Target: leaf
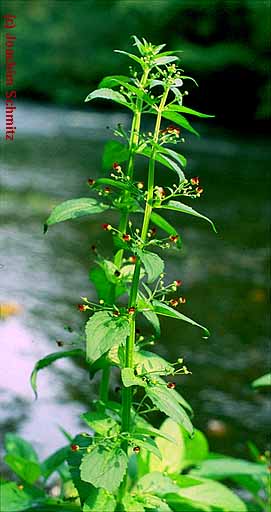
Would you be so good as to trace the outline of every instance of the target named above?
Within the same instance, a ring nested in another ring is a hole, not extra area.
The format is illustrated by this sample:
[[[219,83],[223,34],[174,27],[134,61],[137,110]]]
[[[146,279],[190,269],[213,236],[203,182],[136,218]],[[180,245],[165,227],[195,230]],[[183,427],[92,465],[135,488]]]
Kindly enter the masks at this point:
[[[266,386],[271,386],[271,372],[260,377],[252,382],[252,387],[254,388]]]
[[[109,416],[104,412],[100,411],[91,411],[81,415],[82,418],[87,424],[90,428],[100,435],[105,436],[107,435],[109,431],[116,433],[119,431],[119,426],[117,422],[113,418]]]
[[[167,316],[172,318],[181,320],[203,329],[204,332],[206,337],[210,336],[209,330],[204,327],[188,317],[184,315],[178,311],[159,301],[153,299],[152,303],[153,309],[158,315]]]
[[[117,188],[123,191],[130,190],[131,188],[131,186],[126,183],[109,178],[98,178],[95,183],[91,188],[99,187],[101,185],[105,185]]]
[[[4,440],[4,445],[7,453],[16,456],[23,458],[28,461],[36,462],[37,463],[39,462],[37,453],[31,445],[31,444],[26,441],[18,435],[11,433],[6,433]]]
[[[208,445],[207,439],[201,431],[197,429],[194,430],[194,434],[192,438],[188,436],[186,431],[180,426],[180,432],[183,440],[184,446],[184,452],[182,462],[182,468],[201,463],[204,459],[208,457],[209,450]]]
[[[4,460],[9,467],[23,480],[32,485],[41,475],[41,468],[39,464],[30,460],[26,460],[26,459],[20,456],[16,456],[11,454],[7,454],[4,458]]]
[[[91,436],[84,434],[79,434],[73,439],[72,444],[78,445],[81,449],[77,451],[70,450],[68,454],[67,460],[72,480],[76,489],[77,489],[80,499],[82,505],[91,493],[94,487],[88,483],[81,480],[80,473],[80,467],[82,460],[83,456],[86,452],[86,449],[91,447],[93,440]]]
[[[116,501],[113,495],[108,493],[105,489],[100,489],[94,488],[86,500],[83,507],[83,512],[114,512],[116,505]]]
[[[163,146],[158,146],[160,152],[161,152],[167,155],[171,158],[175,160],[181,165],[184,167],[186,167],[187,161],[185,157],[184,156],[169,148],[167,148]]]
[[[169,158],[163,154],[162,160],[163,158],[163,163],[167,162],[168,165],[166,166],[168,167],[176,172],[179,178],[179,181],[180,183],[184,181],[185,180],[185,176],[183,172],[177,163],[173,160]],[[161,153],[165,153],[168,154],[164,151],[159,151],[160,155],[160,162],[161,160]],[[159,161],[157,158],[155,159]],[[166,149],[165,147],[164,149]]]
[[[103,88],[111,88],[119,85],[121,81],[122,82],[130,82],[131,80],[131,78],[127,76],[123,75],[111,75],[113,76],[108,76],[103,78],[99,84],[98,87],[98,89]]]
[[[157,279],[164,269],[164,263],[162,259],[156,254],[151,252],[141,251],[143,250],[137,250],[137,253],[143,264],[145,268],[146,272],[148,276],[148,283],[151,283]]]
[[[171,121],[184,128],[188,131],[192,133],[197,136],[199,136],[199,133],[194,129],[186,118],[180,114],[176,112],[167,110],[163,110],[162,117]],[[156,112],[152,112],[150,113],[154,113]]]
[[[125,97],[120,93],[109,88],[101,88],[96,90],[95,90],[88,95],[85,100],[85,102],[92,101],[90,100],[97,99],[103,99],[110,100],[127,107],[131,109],[131,106],[127,101]]]
[[[0,482],[0,509],[4,512],[17,512],[26,510],[33,505],[39,501],[44,495],[43,491],[25,486],[23,488],[19,488],[15,482]]]
[[[133,433],[131,438],[131,442],[150,453],[151,453],[157,457],[157,458],[161,459],[161,454],[159,449],[156,443],[151,437],[147,437],[146,435],[137,433]]]
[[[109,206],[98,202],[96,199],[90,198],[80,198],[66,201],[62,203],[55,207],[47,220],[44,225],[44,232],[48,231],[48,226],[64,221],[73,219],[88,215],[96,214],[101,213],[108,210]]]
[[[224,479],[239,475],[244,475],[264,477],[268,477],[267,466],[240,459],[222,456],[221,458],[213,458],[202,461],[199,468],[193,469],[191,472],[193,475],[206,478],[219,479]]]
[[[149,373],[153,374],[155,373],[160,374],[164,374],[173,373],[174,367],[167,361],[160,356],[150,351],[141,350],[134,353],[134,362],[136,370],[138,375],[143,374]]]
[[[178,105],[168,105],[167,109],[165,110],[181,112],[189,114],[202,118],[210,118],[215,117],[214,115],[210,115],[202,113],[190,108]]]
[[[170,389],[166,387],[166,384],[162,385],[151,385],[146,388],[146,394],[157,408],[178,423],[180,423],[191,436],[193,433],[193,426],[187,414],[183,408],[176,399],[174,395],[172,394]]]
[[[123,368],[121,371],[121,376],[123,385],[126,387],[137,386],[141,386],[145,387],[147,385],[146,384],[141,378],[136,376],[133,368]]]
[[[127,146],[119,142],[120,141],[111,140],[106,143],[104,150],[102,164],[104,170],[111,169],[113,165],[114,162],[122,163],[122,162],[127,160],[129,155],[129,150]]]
[[[142,59],[133,54],[120,50],[113,50],[117,53],[123,54],[127,56],[138,63],[143,67],[145,63],[144,62]]]
[[[182,505],[189,504],[200,507],[200,510],[208,511],[241,512],[246,512],[246,505],[241,500],[241,499],[225,486],[220,483],[210,480],[198,479],[194,485],[191,485],[191,478],[184,475],[174,475],[174,482],[178,483],[180,487],[178,494],[168,494],[166,497],[166,501],[173,510],[179,510]],[[188,487],[184,486],[186,481],[189,483]]]
[[[87,345],[86,349],[87,353],[87,360],[92,363],[96,360],[116,344],[124,344],[129,333],[129,323],[127,319],[111,317],[106,311],[96,313],[89,319],[86,325],[86,341]]]
[[[177,244],[176,244],[179,249],[182,245],[181,238],[176,229],[166,220],[161,216],[155,212],[153,211],[151,215],[151,221],[157,226],[163,230],[171,236],[171,235],[175,236],[177,235],[178,237]]]
[[[169,493],[179,492],[179,488],[172,480],[172,479],[158,472],[152,472],[143,476],[138,482],[136,486],[136,490],[141,493],[148,493],[156,495],[163,497],[165,495]]]
[[[171,62],[173,62],[178,60],[180,59],[176,56],[167,56],[159,57],[159,56],[155,58],[155,64],[158,65],[165,65]]]
[[[53,353],[48,355],[37,362],[31,374],[31,378],[30,379],[31,385],[37,399],[37,375],[39,370],[44,368],[50,365],[57,360],[62,358],[71,357],[81,357],[85,358],[85,353],[83,350],[79,349],[72,349],[74,350],[63,351]]]
[[[179,473],[182,468],[182,461],[184,449],[184,445],[179,424],[168,417],[162,424],[159,430],[165,434],[170,436],[172,440],[161,438],[156,438],[156,443],[160,451],[161,455],[160,461],[156,456],[152,455],[149,458],[149,471],[155,471],[171,473]]]
[[[94,267],[89,274],[89,279],[94,285],[96,289],[99,301],[101,298],[105,303],[109,305],[114,303],[115,299],[121,295],[126,292],[126,287],[122,283],[114,285],[106,279],[106,274],[103,268],[99,267]]]
[[[142,311],[142,313],[148,321],[149,321],[153,328],[155,335],[159,337],[161,333],[159,317],[152,311]]]
[[[213,222],[207,217],[199,213],[190,207],[178,201],[169,201],[168,203],[164,204],[162,204],[159,208],[176,211],[183,213],[189,214],[203,219],[210,223],[215,233],[217,233],[217,231]]]
[[[127,494],[122,498],[122,503],[123,509],[126,512],[145,512],[145,508],[143,503],[141,499],[131,495]]]
[[[117,490],[124,476],[127,466],[127,456],[123,450],[119,448],[106,449],[104,446],[97,446],[89,453],[84,456],[80,467],[81,473],[81,479],[86,482],[88,482],[96,487],[101,487],[112,493]]]
[[[42,466],[42,474],[46,480],[47,479],[48,479],[50,475],[58,469],[63,463],[66,460],[70,450],[70,446],[64,446],[55,452],[43,461]]]
[[[152,149],[148,147],[141,147],[139,146],[137,153],[142,155],[148,158],[150,158],[153,156],[155,160],[163,165],[168,168],[172,170],[178,174],[180,181],[184,181],[185,177],[182,171],[176,163],[171,159],[164,155],[162,151],[157,151],[153,154]]]

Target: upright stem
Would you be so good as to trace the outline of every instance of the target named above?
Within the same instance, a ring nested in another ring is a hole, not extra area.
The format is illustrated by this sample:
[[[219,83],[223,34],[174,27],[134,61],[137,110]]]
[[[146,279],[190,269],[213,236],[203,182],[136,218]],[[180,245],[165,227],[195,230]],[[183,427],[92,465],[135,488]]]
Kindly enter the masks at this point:
[[[156,145],[158,141],[163,109],[164,109],[169,90],[167,87],[164,92],[158,110],[156,121],[153,141],[154,143],[149,165],[148,178],[148,190],[141,235],[142,242],[145,243],[149,226],[152,209],[154,190],[154,182]],[[132,387],[127,388],[123,388],[122,397],[122,432],[130,432],[132,398]],[[135,324],[136,314],[133,314],[130,320],[130,334],[126,341],[125,362],[125,367],[133,368],[133,359],[135,340]],[[141,262],[138,257],[135,267],[132,283],[129,302],[129,307],[136,307],[140,276]],[[127,442],[124,447],[127,451]]]
[[[136,109],[133,118],[129,143],[129,154],[127,168],[127,175],[131,180],[133,176],[135,150],[138,143],[139,137],[143,101],[138,96],[136,103]],[[108,394],[110,375],[110,368],[109,366],[103,369],[100,387],[100,398],[104,403],[108,398]],[[123,234],[126,233],[129,213],[128,209],[126,208],[122,211],[119,223],[118,231]],[[123,257],[123,249],[121,249],[115,253],[114,264],[120,269]],[[146,85],[150,69],[146,68],[143,73],[140,83],[141,88],[144,89]],[[123,198],[125,199],[129,196],[129,192],[125,191]]]

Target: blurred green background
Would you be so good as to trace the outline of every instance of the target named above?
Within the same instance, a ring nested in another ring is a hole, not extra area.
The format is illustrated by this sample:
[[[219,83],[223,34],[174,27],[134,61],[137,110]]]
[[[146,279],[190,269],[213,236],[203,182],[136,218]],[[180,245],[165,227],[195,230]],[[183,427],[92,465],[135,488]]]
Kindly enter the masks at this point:
[[[215,236],[207,224],[184,215],[168,217],[182,233],[184,244],[182,252],[168,251],[167,280],[182,279],[184,283],[183,293],[188,299],[182,311],[210,329],[212,336],[208,341],[202,339],[199,331],[184,324],[164,319],[157,351],[172,362],[183,356],[193,375],[178,379],[177,385],[195,410],[195,424],[208,434],[213,449],[230,454],[248,456],[246,440],[254,440],[263,451],[268,445],[267,433],[270,422],[270,402],[265,392],[257,393],[252,390],[250,382],[268,371],[270,353],[268,303],[268,235],[270,212],[268,171],[270,167],[270,142],[266,134],[270,105],[268,97],[269,70],[268,66],[270,10],[266,1],[120,0],[1,0],[2,13],[16,14],[16,141],[1,145],[1,236],[3,244],[0,263],[1,292],[0,300],[9,312],[0,323],[1,346],[0,393],[3,405],[0,422],[0,434],[8,430],[17,431],[33,442],[44,456],[64,443],[57,425],[61,425],[74,434],[83,427],[78,418],[98,392],[98,378],[90,382],[86,373],[69,361],[57,363],[39,375],[39,400],[35,402],[30,389],[29,376],[36,360],[57,349],[56,340],[64,340],[64,349],[70,347],[86,319],[75,308],[81,296],[96,297],[88,276],[89,268],[94,264],[90,246],[98,241],[105,257],[112,257],[111,237],[101,229],[101,222],[118,222],[116,217],[93,217],[55,226],[44,238],[41,228],[53,206],[67,199],[88,195],[87,178],[100,175],[103,148],[119,121],[129,130],[130,117],[124,110],[118,111],[109,102],[84,104],[84,99],[104,75],[128,73],[129,59],[114,53],[112,49],[132,49],[130,35],[142,36],[157,44],[166,42],[169,49],[182,49],[181,66],[199,82],[199,89],[188,81],[189,96],[185,98],[185,105],[216,115],[216,119],[195,124],[202,138],[185,133],[185,143],[180,150],[188,158],[187,177],[200,176],[204,194],[198,203],[187,202],[216,222],[219,234]],[[174,175],[157,166],[157,183],[165,186],[172,182]],[[137,171],[139,179],[145,179],[146,162],[138,157]],[[118,399],[113,387],[119,384],[118,372],[113,372],[111,398]],[[69,335],[66,326],[72,326],[73,332]]]
[[[14,0],[10,2],[2,2],[4,11],[5,6],[17,13],[16,84],[19,96],[40,101],[47,101],[67,105],[80,105],[87,92],[93,88],[104,74],[119,74],[126,68],[127,60],[112,53],[113,49],[130,49],[132,33],[156,43],[167,42],[170,49],[183,49],[182,64],[186,72],[195,76],[201,85],[200,90],[193,91],[193,100],[199,107],[216,113],[218,122],[232,126],[243,124],[247,128],[252,128],[248,122],[267,120],[270,115],[270,69],[269,65],[270,49],[270,2],[262,0],[103,0]]]

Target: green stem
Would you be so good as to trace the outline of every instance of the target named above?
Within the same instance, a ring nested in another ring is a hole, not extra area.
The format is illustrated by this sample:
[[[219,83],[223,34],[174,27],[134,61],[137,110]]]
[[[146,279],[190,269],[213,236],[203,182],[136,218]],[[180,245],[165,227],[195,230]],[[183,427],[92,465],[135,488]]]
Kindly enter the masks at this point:
[[[144,243],[146,239],[152,211],[153,198],[154,192],[155,157],[156,150],[155,147],[158,141],[163,109],[164,109],[168,94],[169,89],[166,89],[161,100],[157,115],[153,140],[154,144],[149,164],[148,181],[148,190],[141,235],[142,242]],[[123,388],[122,395],[122,431],[130,432],[131,426],[132,388]],[[136,313],[130,318],[130,334],[126,341],[125,362],[125,368],[133,368],[133,360],[135,340]],[[130,294],[129,307],[136,307],[140,276],[141,262],[138,257],[135,267]],[[125,492],[127,476],[122,485],[122,492]],[[123,449],[128,450],[127,440],[123,445]]]

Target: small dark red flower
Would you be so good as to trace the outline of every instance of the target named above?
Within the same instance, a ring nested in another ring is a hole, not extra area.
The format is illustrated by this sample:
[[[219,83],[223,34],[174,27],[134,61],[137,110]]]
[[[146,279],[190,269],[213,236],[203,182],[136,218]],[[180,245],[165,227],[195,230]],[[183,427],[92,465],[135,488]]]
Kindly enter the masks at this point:
[[[177,243],[177,242],[179,238],[179,236],[177,235],[171,235],[169,238],[171,242],[176,243]]]
[[[136,256],[132,255],[134,256],[130,256],[129,258],[129,262],[134,264],[135,262],[136,264],[136,258],[137,260]]]
[[[118,162],[114,162],[113,165],[113,169],[116,170],[120,167],[119,163]]]
[[[123,236],[122,237],[125,242],[127,242],[131,240],[131,236],[128,234],[123,234]]]
[[[88,181],[88,185],[93,186],[95,184],[95,180],[91,178],[89,178]]]
[[[104,188],[104,193],[108,194],[112,192],[111,191],[110,186],[109,188],[108,186]]]
[[[120,316],[120,312],[116,310],[114,310],[112,314],[114,314],[112,315],[116,317]]]
[[[157,229],[154,227],[153,226],[150,230],[150,232],[151,236],[155,236],[157,232]]]
[[[75,452],[80,450],[80,449],[79,445],[75,444],[72,444],[71,446],[71,450]]]
[[[105,231],[109,231],[112,230],[112,226],[110,224],[106,223],[107,224],[103,224],[102,226]]]
[[[171,299],[170,301],[170,305],[174,307],[176,307],[177,306],[179,301],[177,300],[179,299]]]
[[[129,307],[128,310],[128,314],[130,314],[131,315],[135,313],[136,309],[135,307]]]
[[[203,188],[199,187],[197,187],[196,190],[197,194],[199,194],[199,195],[203,193]]]
[[[174,389],[176,387],[176,383],[172,382],[168,382],[167,384],[167,388],[172,389]]]
[[[87,307],[86,305],[82,304],[78,304],[77,306],[78,310],[82,312],[86,311]]]
[[[193,177],[192,179],[191,177],[190,183],[193,185],[199,185],[200,181],[199,177]]]
[[[175,286],[180,287],[182,285],[182,281],[180,280],[175,280],[174,283]]]
[[[133,450],[135,453],[139,453],[140,451],[140,447],[139,446],[135,446],[133,449]]]

